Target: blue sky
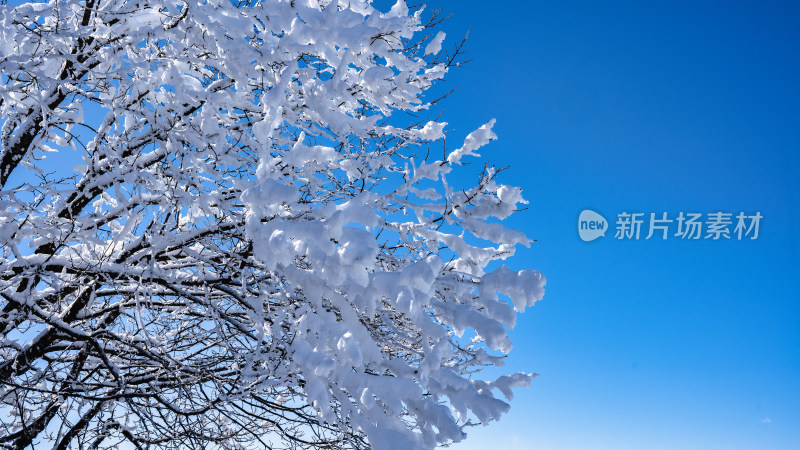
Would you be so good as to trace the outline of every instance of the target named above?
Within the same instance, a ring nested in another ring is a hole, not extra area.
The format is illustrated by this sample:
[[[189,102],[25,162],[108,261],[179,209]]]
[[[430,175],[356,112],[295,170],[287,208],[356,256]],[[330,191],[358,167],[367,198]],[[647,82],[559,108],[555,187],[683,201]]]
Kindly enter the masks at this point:
[[[500,181],[523,187],[531,208],[512,217],[511,224],[539,241],[508,262],[513,269],[540,269],[548,278],[546,298],[521,316],[512,336],[516,345],[505,370],[541,373],[530,389],[518,390],[510,413],[498,424],[473,430],[469,439],[454,449],[800,449],[800,290],[798,286],[800,218],[800,4],[789,2],[606,2],[542,1],[506,3],[429,1],[455,15],[443,25],[449,47],[472,27],[467,49],[473,62],[449,75],[446,88],[461,84],[443,105],[453,144],[494,116],[499,140],[481,150],[495,165],[510,166]],[[612,224],[621,211],[676,215],[680,212],[760,212],[763,217],[758,240],[684,241],[679,239],[619,241],[608,235],[589,244],[578,239],[577,216],[586,207],[602,213]]]
[[[513,225],[539,241],[530,249],[522,249],[509,264],[516,269],[535,268],[548,277],[546,298],[519,318],[507,369],[540,372],[531,389],[518,391],[510,413],[498,424],[476,430],[458,449],[800,449],[800,290],[797,283],[800,192],[797,173],[800,166],[800,5],[792,2],[605,2],[543,1],[503,3],[441,1],[427,3],[455,14],[444,26],[450,45],[472,27],[467,49],[473,62],[450,75],[448,83],[461,85],[446,103],[444,116],[458,141],[493,116],[499,140],[481,151],[496,164],[511,166],[501,181],[522,186],[532,208],[513,217]],[[672,219],[680,212],[762,213],[758,240],[684,241],[680,239],[623,241],[613,239],[613,233],[588,244],[577,237],[577,217],[584,208],[596,210],[613,223],[620,212],[668,213]]]

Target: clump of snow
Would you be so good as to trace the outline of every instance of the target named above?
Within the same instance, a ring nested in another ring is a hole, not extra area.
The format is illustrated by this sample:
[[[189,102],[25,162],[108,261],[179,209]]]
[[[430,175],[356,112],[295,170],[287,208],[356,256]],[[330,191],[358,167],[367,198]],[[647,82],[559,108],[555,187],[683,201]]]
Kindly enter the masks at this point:
[[[442,44],[446,34],[440,30],[436,35],[426,46],[424,53],[425,55],[436,54],[441,51]]]

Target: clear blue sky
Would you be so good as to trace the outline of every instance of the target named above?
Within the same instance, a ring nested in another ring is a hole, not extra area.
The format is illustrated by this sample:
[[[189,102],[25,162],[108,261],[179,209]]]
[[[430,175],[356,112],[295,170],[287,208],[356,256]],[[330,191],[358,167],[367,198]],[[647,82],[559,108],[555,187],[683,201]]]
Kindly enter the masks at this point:
[[[510,413],[499,423],[475,430],[456,450],[573,449],[800,449],[800,290],[798,286],[800,214],[800,4],[795,2],[583,1],[482,2],[430,0],[428,4],[456,14],[442,27],[448,34],[447,47],[472,27],[468,50],[473,62],[448,76],[447,87],[461,85],[445,103],[444,121],[450,122],[453,144],[494,116],[499,140],[481,150],[496,164],[510,166],[500,181],[523,187],[531,209],[516,215],[511,224],[539,241],[530,249],[522,249],[509,264],[514,269],[539,269],[548,277],[546,298],[519,318],[507,370],[541,373],[530,389],[518,391]],[[588,244],[577,237],[577,216],[586,207],[602,213],[613,224],[617,212],[762,212],[760,235],[756,241],[614,240],[612,234]]]
[[[456,15],[444,26],[450,43],[473,27],[467,49],[474,62],[449,76],[449,83],[462,85],[446,104],[444,118],[454,130],[453,143],[494,116],[499,140],[482,150],[498,165],[511,165],[502,181],[523,186],[532,208],[516,217],[512,224],[539,241],[530,249],[523,249],[509,265],[542,270],[548,278],[546,298],[519,318],[509,369],[540,372],[531,389],[518,391],[512,410],[499,424],[477,430],[460,449],[800,449],[800,302],[798,245],[800,197],[800,9],[796,2],[576,2],[572,1],[486,2],[429,1]],[[760,235],[756,241],[613,240],[612,234],[588,244],[578,239],[576,218],[583,208],[594,208],[613,223],[618,212],[762,212]]]

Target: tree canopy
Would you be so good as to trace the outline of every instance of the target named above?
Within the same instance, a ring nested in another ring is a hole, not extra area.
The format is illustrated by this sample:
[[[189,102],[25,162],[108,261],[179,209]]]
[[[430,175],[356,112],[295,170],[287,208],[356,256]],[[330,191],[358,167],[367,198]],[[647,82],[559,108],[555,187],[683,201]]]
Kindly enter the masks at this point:
[[[491,120],[456,146],[448,145],[446,123],[431,115],[438,100],[428,90],[459,62],[460,43],[448,46],[437,26],[443,15],[398,1],[389,11],[378,11],[368,0],[166,1],[54,1],[0,6],[0,146],[0,447],[20,449],[40,444],[54,448],[430,448],[465,438],[465,427],[494,420],[507,410],[512,387],[528,385],[533,374],[517,373],[479,381],[477,371],[500,363],[512,346],[507,334],[519,313],[543,296],[544,277],[537,271],[513,271],[498,263],[532,240],[500,223],[525,203],[520,188],[499,184],[498,169],[485,165],[473,186],[460,186],[451,175],[495,137]]]

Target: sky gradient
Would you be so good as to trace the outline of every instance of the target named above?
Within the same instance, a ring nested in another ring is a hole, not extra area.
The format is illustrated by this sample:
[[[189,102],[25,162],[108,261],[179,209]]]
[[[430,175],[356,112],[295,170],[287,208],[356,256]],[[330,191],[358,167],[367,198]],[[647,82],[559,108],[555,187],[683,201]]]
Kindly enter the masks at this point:
[[[521,186],[531,209],[513,216],[511,224],[539,241],[508,262],[513,269],[540,269],[548,278],[546,298],[519,318],[507,370],[541,373],[529,390],[518,390],[510,412],[500,423],[473,431],[469,439],[455,449],[800,449],[800,291],[797,286],[800,144],[800,8],[791,2],[607,2],[539,1],[494,7],[484,2],[427,2],[455,14],[444,26],[446,49],[472,27],[467,49],[473,61],[448,76],[448,86],[461,85],[445,103],[442,120],[449,122],[454,143],[494,116],[499,140],[482,149],[482,156],[507,169],[500,182]],[[644,240],[615,240],[612,233],[588,244],[577,237],[577,217],[586,207],[604,215],[612,227],[619,212],[668,213],[672,219],[680,212],[762,213],[758,240]]]
[[[793,449],[800,448],[800,290],[798,286],[800,217],[800,3],[791,2],[581,1],[489,2],[438,0],[427,3],[455,15],[440,27],[448,34],[443,47],[450,48],[471,28],[467,57],[473,60],[462,69],[452,71],[439,89],[459,88],[444,102],[441,120],[449,123],[449,142],[454,149],[468,133],[495,117],[498,140],[481,149],[482,156],[498,166],[509,166],[498,181],[522,187],[530,208],[513,216],[508,223],[538,241],[506,263],[513,269],[540,269],[548,279],[545,298],[520,316],[512,336],[515,346],[502,372],[538,372],[530,389],[517,389],[511,412],[498,423],[472,430],[468,439],[454,450]],[[615,240],[612,231],[592,243],[579,240],[576,220],[584,208],[600,212],[613,227],[619,212],[668,213],[671,219],[681,212],[762,214],[757,240],[686,241],[672,235],[666,240],[630,240]],[[477,164],[462,172],[467,186],[480,168]]]

